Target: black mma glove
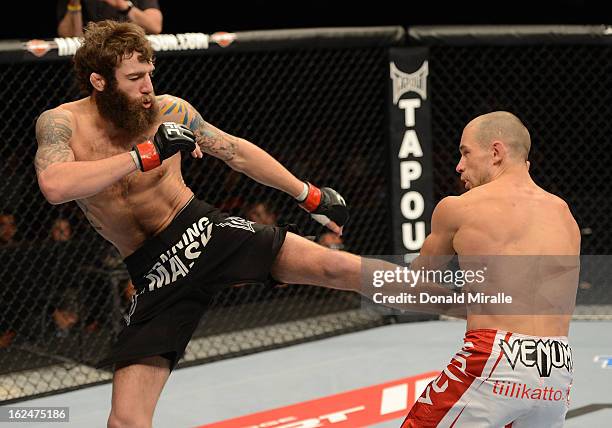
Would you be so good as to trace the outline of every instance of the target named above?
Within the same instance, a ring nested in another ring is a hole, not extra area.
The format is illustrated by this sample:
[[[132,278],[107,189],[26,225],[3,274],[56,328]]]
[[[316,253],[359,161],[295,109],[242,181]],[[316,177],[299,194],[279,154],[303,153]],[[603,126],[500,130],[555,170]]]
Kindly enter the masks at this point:
[[[191,130],[186,126],[172,122],[164,122],[159,127],[154,137],[153,141],[148,140],[134,147],[132,151],[135,152],[138,161],[138,165],[141,171],[148,171],[161,165],[164,160],[174,155],[180,150],[190,152],[196,149],[195,137]]]
[[[333,189],[326,187],[320,189],[313,185],[307,182],[308,190],[306,197],[301,200],[298,199],[299,205],[305,210],[310,213],[313,219],[325,226],[331,221],[335,222],[340,227],[345,225],[349,218],[348,208],[343,197],[338,192]]]

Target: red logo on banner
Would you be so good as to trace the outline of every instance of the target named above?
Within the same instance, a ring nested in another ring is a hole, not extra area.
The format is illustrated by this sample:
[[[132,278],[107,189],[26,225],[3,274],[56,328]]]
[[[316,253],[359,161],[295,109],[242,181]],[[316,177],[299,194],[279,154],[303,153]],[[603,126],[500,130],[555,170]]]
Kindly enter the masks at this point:
[[[49,51],[51,47],[49,42],[42,40],[34,39],[26,42],[26,49],[34,55],[38,57],[42,57]]]
[[[236,37],[237,36],[233,33],[221,32],[216,32],[210,36],[210,40],[217,44],[221,47],[226,47],[230,45],[231,43],[235,41]]]
[[[404,417],[429,382],[437,376],[440,372],[427,372],[419,375],[321,398],[292,405],[201,426],[198,428],[310,428],[332,426],[336,428],[350,428],[358,426],[363,427],[386,421]]]

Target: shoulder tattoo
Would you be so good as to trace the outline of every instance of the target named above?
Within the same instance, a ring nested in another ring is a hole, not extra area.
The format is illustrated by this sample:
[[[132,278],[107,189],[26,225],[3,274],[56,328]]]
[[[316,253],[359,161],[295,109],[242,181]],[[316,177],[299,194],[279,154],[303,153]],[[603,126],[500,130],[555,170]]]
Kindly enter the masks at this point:
[[[53,163],[69,161],[74,159],[73,153],[70,147],[69,142],[72,136],[72,128],[70,118],[67,112],[59,110],[50,110],[41,114],[36,123],[36,136],[38,144],[38,149],[36,154],[35,163],[37,172],[42,172]]]

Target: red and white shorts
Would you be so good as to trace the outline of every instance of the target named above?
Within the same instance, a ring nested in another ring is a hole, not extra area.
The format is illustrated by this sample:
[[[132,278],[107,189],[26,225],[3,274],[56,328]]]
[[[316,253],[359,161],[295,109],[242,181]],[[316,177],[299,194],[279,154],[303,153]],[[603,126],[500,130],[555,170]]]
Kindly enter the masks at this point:
[[[559,427],[563,425],[568,406],[573,373],[572,352],[565,337],[536,337],[489,329],[467,331],[464,341],[464,345],[438,377],[429,384],[413,406],[401,428],[444,427],[493,427],[497,428],[506,427],[518,428],[525,427]]]

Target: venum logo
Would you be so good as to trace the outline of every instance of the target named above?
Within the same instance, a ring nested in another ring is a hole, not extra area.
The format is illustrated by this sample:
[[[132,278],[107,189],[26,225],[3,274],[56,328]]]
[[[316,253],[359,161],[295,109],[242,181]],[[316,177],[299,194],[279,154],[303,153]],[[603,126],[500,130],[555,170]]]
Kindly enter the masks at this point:
[[[393,82],[393,103],[404,111],[404,120],[405,130],[398,154],[401,192],[400,208],[402,215],[407,221],[402,224],[402,243],[406,250],[415,251],[420,249],[426,237],[425,221],[421,220],[417,221],[423,214],[425,209],[425,201],[422,193],[413,189],[413,183],[421,178],[423,170],[422,166],[423,150],[416,129],[416,112],[421,106],[421,101],[427,98],[428,61],[424,61],[420,68],[415,73],[406,73],[398,69],[394,62],[390,62],[390,76]],[[421,98],[399,99],[402,95],[411,91],[417,93]]]
[[[541,377],[549,377],[553,368],[565,368],[569,371],[572,371],[573,367],[572,353],[569,345],[553,340],[518,339],[510,343],[503,339],[499,343],[503,353],[514,371],[517,361],[526,367],[532,367],[536,366]]]

